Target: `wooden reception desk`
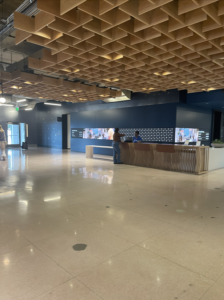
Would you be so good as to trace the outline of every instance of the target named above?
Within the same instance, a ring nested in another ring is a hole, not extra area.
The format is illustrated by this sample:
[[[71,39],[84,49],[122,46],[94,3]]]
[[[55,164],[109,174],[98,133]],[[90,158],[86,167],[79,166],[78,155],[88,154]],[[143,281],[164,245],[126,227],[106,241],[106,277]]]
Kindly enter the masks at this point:
[[[205,146],[174,145],[165,144],[133,143],[120,143],[121,153],[121,159],[124,164],[160,169],[172,171],[176,171],[189,173],[196,174],[200,174],[204,173],[208,171],[209,157],[209,147]]]

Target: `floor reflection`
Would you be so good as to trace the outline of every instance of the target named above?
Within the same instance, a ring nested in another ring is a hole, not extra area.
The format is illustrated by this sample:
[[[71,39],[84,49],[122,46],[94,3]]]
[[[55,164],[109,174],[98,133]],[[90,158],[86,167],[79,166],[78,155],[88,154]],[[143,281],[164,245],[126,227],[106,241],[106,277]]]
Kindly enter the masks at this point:
[[[114,175],[112,170],[103,170],[100,168],[99,168],[96,170],[92,171],[88,171],[86,167],[81,167],[83,168],[72,168],[72,173],[73,175],[82,174],[84,179],[93,179],[100,180],[100,182],[108,184],[112,184],[113,182],[113,177]],[[107,173],[109,174],[104,174]]]
[[[26,156],[22,149],[18,148],[13,148],[15,149],[8,149],[7,159],[8,165],[8,169],[11,170],[19,170],[23,171],[28,168],[28,156]]]

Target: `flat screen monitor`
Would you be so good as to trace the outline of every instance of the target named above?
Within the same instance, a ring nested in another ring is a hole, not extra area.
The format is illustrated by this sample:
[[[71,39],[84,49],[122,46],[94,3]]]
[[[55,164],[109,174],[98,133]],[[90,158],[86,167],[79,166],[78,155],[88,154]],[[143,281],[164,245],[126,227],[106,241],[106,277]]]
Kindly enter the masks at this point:
[[[175,143],[182,143],[186,141],[186,140],[190,142],[197,142],[198,140],[198,134],[199,130],[194,128],[176,128],[175,131]]]
[[[113,140],[114,128],[72,128],[71,131],[71,137],[74,138],[92,139],[107,140]]]

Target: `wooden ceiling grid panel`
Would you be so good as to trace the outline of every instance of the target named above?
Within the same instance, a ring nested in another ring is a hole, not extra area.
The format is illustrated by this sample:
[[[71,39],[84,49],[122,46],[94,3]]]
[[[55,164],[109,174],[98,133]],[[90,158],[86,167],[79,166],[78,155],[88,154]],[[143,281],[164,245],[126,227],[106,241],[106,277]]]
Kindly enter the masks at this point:
[[[52,100],[70,102],[74,103],[78,102],[89,101],[94,101],[100,98],[100,95],[106,95],[106,98],[113,97],[117,97],[121,96],[121,91],[112,90],[109,88],[101,88],[94,85],[88,85],[82,84],[78,82],[67,81],[62,79],[57,79],[40,75],[31,74],[23,72],[17,71],[10,73],[5,72],[1,71],[0,74],[0,79],[2,80],[3,84],[4,93],[17,95],[26,97]]]
[[[122,89],[130,89],[134,91],[149,92],[176,88],[181,89],[187,89],[189,93],[203,90],[223,88],[223,80],[224,70],[223,66],[224,52],[224,0],[218,0],[93,0],[37,0],[37,5],[41,12],[34,19],[15,12],[16,41],[17,45],[25,39],[30,42],[46,47],[41,60],[29,58],[29,67],[37,70],[46,71],[49,76],[53,74],[66,75],[69,79],[80,78],[93,82],[101,82],[110,86],[115,85]]]

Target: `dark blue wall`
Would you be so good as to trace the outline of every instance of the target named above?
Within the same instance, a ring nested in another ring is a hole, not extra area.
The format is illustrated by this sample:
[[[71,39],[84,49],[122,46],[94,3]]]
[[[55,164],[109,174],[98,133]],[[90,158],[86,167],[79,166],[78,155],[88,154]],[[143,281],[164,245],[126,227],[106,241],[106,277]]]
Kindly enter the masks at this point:
[[[199,128],[199,130],[202,130],[210,133],[210,141],[209,143],[203,142],[204,145],[210,145],[210,144],[212,137],[212,125],[213,111],[212,109],[195,106],[190,105],[178,104],[177,107],[176,123],[176,127],[189,128]]]
[[[138,107],[121,108],[96,111],[84,111],[77,113],[71,113],[71,128],[113,128],[117,127],[124,128],[135,128],[133,127],[151,128],[156,127],[154,128],[162,127],[171,128],[175,127],[176,121],[176,108],[177,104],[172,104],[155,105]],[[98,145],[111,146],[111,141],[81,139],[71,138],[71,150],[78,152],[85,152],[85,145]],[[95,153],[102,154],[112,154],[112,150],[98,149],[94,149]]]
[[[38,146],[62,148],[62,123],[57,122],[57,117],[70,113],[79,112],[72,120],[76,120],[77,127],[108,127],[112,126],[111,123],[116,124],[113,126],[126,127],[152,127],[149,125],[145,126],[145,124],[152,124],[149,122],[155,123],[158,117],[155,113],[155,108],[153,108],[156,103],[160,104],[160,127],[169,127],[165,124],[169,123],[166,118],[167,113],[166,108],[162,108],[165,104],[163,103],[170,103],[171,106],[165,106],[170,108],[170,113],[174,116],[172,120],[175,120],[174,111],[173,107],[179,102],[183,95],[177,90],[171,90],[164,92],[157,92],[148,94],[142,93],[132,93],[132,100],[119,102],[106,103],[101,100],[93,101],[95,102],[78,103],[74,104],[70,103],[62,103],[62,107],[52,106],[48,106],[41,103],[36,105],[37,109],[37,142]],[[143,107],[147,107],[148,114]],[[110,144],[111,146],[111,142],[106,142]]]
[[[57,117],[61,117],[63,113],[64,114],[67,114],[74,110],[74,104],[68,105],[68,103],[62,103],[62,107],[56,106],[52,106],[44,105],[44,103],[40,103],[36,105],[37,111],[37,145],[40,147],[52,147],[62,149],[62,123],[57,121]]]
[[[28,124],[28,135],[29,135],[27,140],[29,144],[37,144],[37,126],[36,113],[36,109],[32,110],[34,111],[30,111],[20,110],[18,113],[15,109],[15,107],[7,107],[1,106],[0,109],[0,123],[5,131],[5,132],[7,136],[7,122],[13,122],[24,123]]]
[[[223,111],[224,113],[224,90],[214,90],[216,91],[204,92],[192,93],[187,95],[187,104],[193,105],[197,106],[202,107]]]
[[[58,122],[56,118],[68,113],[71,113],[71,128],[103,128],[116,127],[131,128],[136,127],[140,128],[165,127],[176,127],[199,128],[203,130],[208,130],[211,134],[212,116],[212,110],[201,108],[196,106],[183,104],[178,102],[185,102],[186,95],[180,96],[180,92],[176,90],[154,93],[147,95],[140,93],[135,93],[132,100],[114,103],[105,103],[100,100],[92,102],[75,104],[69,103],[62,103],[62,107],[51,106],[47,106],[42,103],[37,105],[37,129],[38,127],[37,142],[38,146],[62,148],[62,123]],[[85,152],[85,146],[91,144],[111,146],[111,141],[93,140],[71,139],[71,151]],[[111,150],[103,150],[97,149],[95,153],[104,154],[112,154]],[[153,103],[161,103],[164,103],[155,105]]]

